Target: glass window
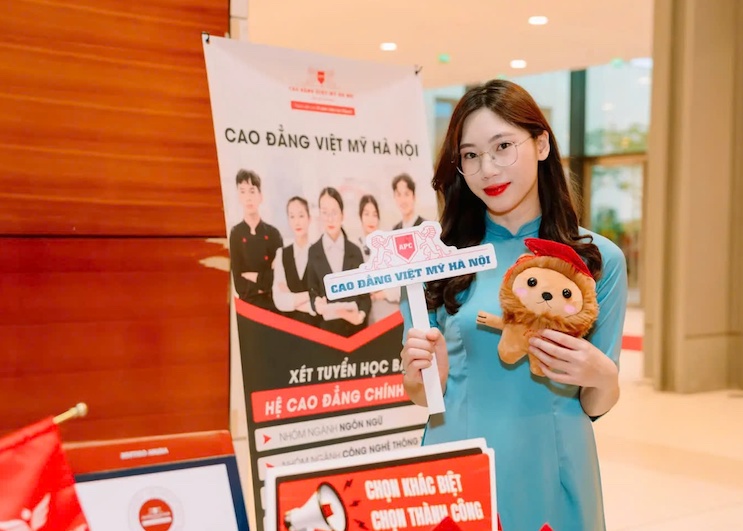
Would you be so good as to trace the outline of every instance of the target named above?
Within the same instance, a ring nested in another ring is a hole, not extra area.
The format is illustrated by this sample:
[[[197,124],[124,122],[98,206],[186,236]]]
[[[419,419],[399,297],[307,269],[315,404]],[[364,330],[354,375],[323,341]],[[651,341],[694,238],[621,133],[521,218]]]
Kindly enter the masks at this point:
[[[590,188],[590,229],[610,239],[621,248],[626,258],[631,302],[636,304],[639,285],[640,245],[641,227],[642,223],[643,187],[645,164],[641,160],[623,162],[614,156],[598,160],[605,162],[592,165],[589,170]]]
[[[429,137],[431,140],[431,148],[433,160],[436,160],[454,108],[467,89],[462,85],[455,86],[424,90],[424,96],[428,126]]]
[[[508,78],[512,81],[520,85],[530,93],[542,110],[554,133],[562,157],[569,156],[570,106],[570,71],[558,71],[527,76]]]
[[[652,61],[648,58],[630,60],[629,62],[615,61],[608,65],[587,68],[586,107],[586,156],[596,156],[609,154],[646,152],[647,148],[647,136],[650,112]]]

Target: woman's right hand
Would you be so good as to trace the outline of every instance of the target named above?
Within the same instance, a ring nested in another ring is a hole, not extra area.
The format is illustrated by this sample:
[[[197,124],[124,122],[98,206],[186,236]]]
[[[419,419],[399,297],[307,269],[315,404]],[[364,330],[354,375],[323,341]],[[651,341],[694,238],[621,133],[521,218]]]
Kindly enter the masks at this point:
[[[410,328],[401,353],[402,367],[405,381],[413,383],[423,384],[421,370],[432,366],[431,361],[435,355],[443,391],[449,370],[448,350],[444,338],[439,329],[435,328],[424,330]]]

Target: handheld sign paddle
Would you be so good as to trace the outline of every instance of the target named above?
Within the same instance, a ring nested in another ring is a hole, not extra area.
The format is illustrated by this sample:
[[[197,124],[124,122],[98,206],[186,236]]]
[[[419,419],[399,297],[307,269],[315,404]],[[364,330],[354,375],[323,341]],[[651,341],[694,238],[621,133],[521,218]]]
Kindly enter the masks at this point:
[[[428,330],[430,326],[423,285],[425,282],[493,269],[497,264],[493,244],[487,244],[461,249],[446,245],[440,240],[441,226],[438,222],[427,221],[418,226],[386,232],[376,231],[367,236],[366,243],[371,252],[369,260],[357,269],[326,275],[324,281],[326,296],[330,300],[374,292],[398,286],[405,286],[410,306],[413,328]],[[432,361],[432,366],[422,372],[429,414],[440,413],[445,410],[435,356]]]

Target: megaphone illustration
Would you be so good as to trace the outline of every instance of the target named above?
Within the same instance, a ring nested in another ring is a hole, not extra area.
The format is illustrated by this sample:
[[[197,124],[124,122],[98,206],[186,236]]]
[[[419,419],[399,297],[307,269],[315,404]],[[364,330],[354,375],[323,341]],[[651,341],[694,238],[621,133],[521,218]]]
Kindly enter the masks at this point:
[[[339,494],[330,484],[322,482],[303,506],[287,511],[284,517],[284,524],[289,531],[311,530],[334,531],[347,531],[347,524],[348,520],[345,508]]]

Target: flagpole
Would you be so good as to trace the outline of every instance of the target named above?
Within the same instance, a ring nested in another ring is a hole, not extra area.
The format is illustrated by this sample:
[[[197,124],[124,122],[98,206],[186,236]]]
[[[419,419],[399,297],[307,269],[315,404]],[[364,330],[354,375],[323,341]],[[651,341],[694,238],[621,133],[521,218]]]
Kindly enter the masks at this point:
[[[58,425],[66,421],[71,419],[85,417],[88,412],[88,407],[86,403],[81,402],[77,404],[63,413],[58,415],[53,418],[54,423]]]

